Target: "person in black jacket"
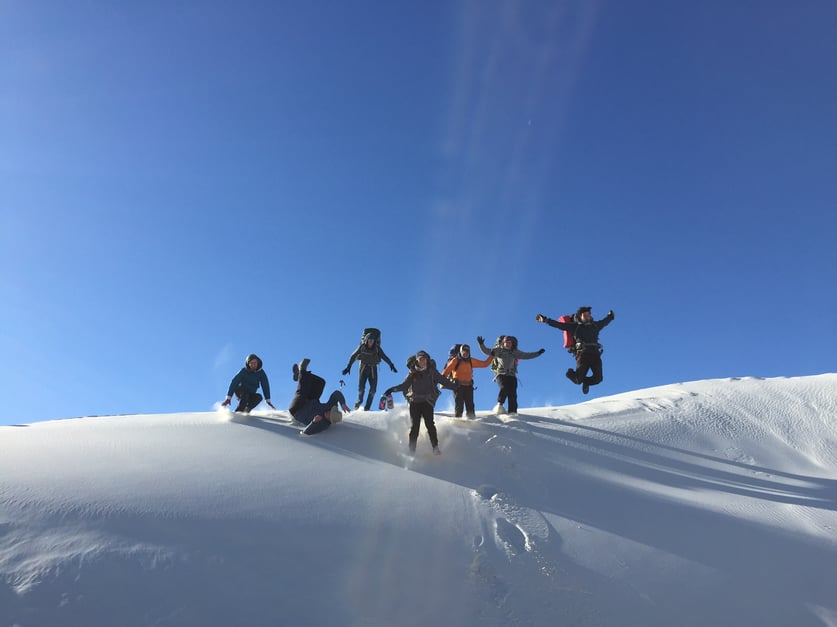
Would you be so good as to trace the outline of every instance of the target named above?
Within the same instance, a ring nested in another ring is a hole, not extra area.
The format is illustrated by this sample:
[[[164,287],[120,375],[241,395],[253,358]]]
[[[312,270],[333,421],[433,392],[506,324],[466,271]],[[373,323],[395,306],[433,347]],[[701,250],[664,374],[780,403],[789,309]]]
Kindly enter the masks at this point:
[[[605,318],[594,322],[590,306],[579,307],[571,322],[561,322],[549,318],[541,314],[537,314],[536,321],[571,333],[575,341],[575,346],[570,350],[576,355],[576,368],[567,370],[566,375],[569,380],[576,384],[581,384],[583,393],[587,395],[590,386],[600,383],[603,379],[602,348],[598,341],[599,332],[614,319],[614,313],[611,309]],[[591,370],[591,377],[586,375]]]
[[[304,358],[299,365],[294,364],[292,368],[294,381],[298,382],[296,390],[289,407],[289,412],[294,420],[307,426],[300,432],[304,435],[313,435],[323,431],[342,420],[341,407],[344,413],[350,412],[344,396],[339,390],[333,391],[325,403],[320,401],[320,397],[325,388],[325,380],[308,370],[309,358]]]
[[[421,350],[416,353],[414,363],[407,376],[401,384],[389,388],[384,392],[384,396],[390,396],[393,392],[400,391],[404,393],[409,403],[409,410],[411,421],[411,428],[409,434],[409,449],[411,453],[415,452],[421,422],[423,418],[434,455],[440,455],[438,440],[434,419],[434,407],[439,394],[438,385],[451,390],[456,390],[460,385],[442,376],[426,351]]]

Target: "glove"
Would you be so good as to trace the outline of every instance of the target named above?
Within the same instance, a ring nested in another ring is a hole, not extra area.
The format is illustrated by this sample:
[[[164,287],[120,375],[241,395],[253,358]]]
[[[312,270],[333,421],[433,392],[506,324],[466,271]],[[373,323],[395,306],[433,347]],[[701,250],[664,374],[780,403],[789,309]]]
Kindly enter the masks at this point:
[[[546,318],[544,315],[539,313],[539,314],[536,315],[536,321],[541,323],[544,322],[545,322]]]
[[[541,355],[546,351],[544,350],[546,349],[542,348],[540,350],[539,348],[538,354]]]
[[[343,375],[348,375],[350,371],[350,368],[345,368],[342,372]]]
[[[616,318],[615,317],[613,310],[611,310],[608,312],[608,316],[612,319]]]
[[[221,404],[221,406],[225,406],[224,407],[229,405],[231,401],[231,399],[230,397],[226,397],[224,401]]]
[[[392,372],[395,373],[397,373],[397,370],[395,366],[393,365],[390,366]]]
[[[483,343],[484,345],[484,337],[480,336],[477,336],[478,343],[482,345]]]

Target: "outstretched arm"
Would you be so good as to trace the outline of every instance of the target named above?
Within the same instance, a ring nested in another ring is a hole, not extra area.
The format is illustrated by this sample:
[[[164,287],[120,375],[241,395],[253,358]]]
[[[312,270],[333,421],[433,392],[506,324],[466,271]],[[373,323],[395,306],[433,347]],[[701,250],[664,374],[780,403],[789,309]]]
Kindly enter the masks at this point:
[[[531,352],[526,352],[516,349],[513,351],[516,358],[521,359],[532,359],[537,357],[541,355],[546,351],[542,348],[537,351]]]
[[[601,320],[595,323],[599,330],[600,330],[609,324],[615,317],[613,310],[610,310],[606,316]]]
[[[538,322],[545,323],[549,326],[563,330],[570,330],[574,323],[563,323],[553,319],[549,318],[542,314],[536,314],[536,321]]]
[[[477,337],[478,344],[481,350],[484,354],[493,356],[491,350],[490,350],[486,347],[484,343],[484,339],[481,335]]]
[[[406,378],[400,384],[391,387],[384,391],[382,395],[389,396],[394,392],[403,392],[409,387],[410,375],[409,373]]]
[[[360,347],[358,347],[351,355],[349,359],[348,363],[346,367],[342,372],[343,375],[348,375],[350,372],[352,364],[356,360],[360,353]]]
[[[380,346],[379,345],[378,349],[382,359],[388,364],[392,372],[397,372],[397,370],[393,363]]]

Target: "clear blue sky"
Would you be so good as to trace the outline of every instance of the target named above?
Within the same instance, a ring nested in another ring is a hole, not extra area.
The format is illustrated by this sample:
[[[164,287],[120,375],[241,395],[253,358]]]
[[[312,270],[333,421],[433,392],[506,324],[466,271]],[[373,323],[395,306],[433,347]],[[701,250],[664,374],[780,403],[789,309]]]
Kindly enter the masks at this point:
[[[571,362],[557,331],[533,321],[538,311],[553,317],[590,304],[597,319],[614,308],[617,320],[603,331],[605,379],[590,398],[662,384],[715,377],[802,375],[835,371],[837,286],[837,4],[829,1],[576,2],[64,2],[0,0],[0,377],[4,392],[0,424],[95,414],[178,412],[212,408],[250,351],[263,357],[277,407],[286,407],[292,393],[290,365],[307,355],[332,388],[365,326],[378,326],[399,374],[383,370],[380,390],[402,379],[406,355],[424,348],[441,361],[452,343],[512,332],[524,350],[548,349],[544,356],[521,365],[520,407],[576,402],[586,398],[562,376]],[[485,369],[477,372],[477,409],[490,409],[497,390]],[[350,401],[356,386],[356,367],[346,381]]]

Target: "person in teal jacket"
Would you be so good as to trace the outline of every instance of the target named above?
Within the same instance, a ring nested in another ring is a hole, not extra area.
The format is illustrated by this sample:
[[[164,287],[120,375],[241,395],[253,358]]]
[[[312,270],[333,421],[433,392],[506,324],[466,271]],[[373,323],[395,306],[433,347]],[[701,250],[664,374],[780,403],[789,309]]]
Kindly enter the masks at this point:
[[[260,386],[263,392],[266,404],[275,410],[270,398],[270,390],[268,378],[263,369],[263,362],[256,354],[249,354],[245,361],[245,366],[233,378],[228,389],[227,395],[221,406],[229,406],[234,394],[239,400],[239,404],[234,411],[248,413],[262,402],[263,396],[257,392]]]

